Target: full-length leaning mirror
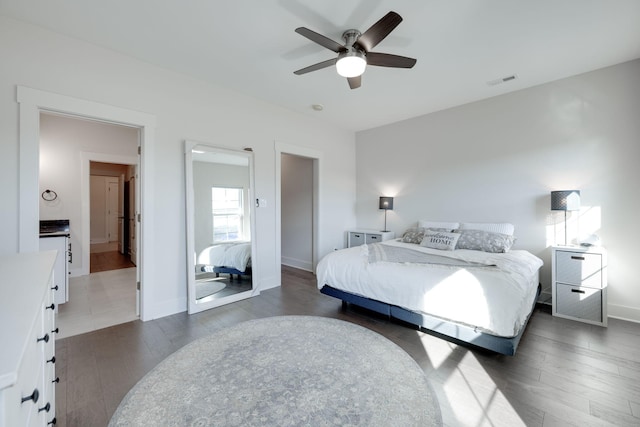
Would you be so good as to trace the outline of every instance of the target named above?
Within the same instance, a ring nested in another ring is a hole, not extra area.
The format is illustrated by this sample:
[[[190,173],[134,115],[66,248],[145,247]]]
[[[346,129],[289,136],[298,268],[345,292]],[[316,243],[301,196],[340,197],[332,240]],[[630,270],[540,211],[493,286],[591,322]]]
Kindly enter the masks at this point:
[[[238,151],[190,141],[185,141],[187,253],[188,312],[191,314],[253,296],[258,293],[253,280],[253,273],[256,264],[254,231],[253,174],[253,153],[249,151]]]

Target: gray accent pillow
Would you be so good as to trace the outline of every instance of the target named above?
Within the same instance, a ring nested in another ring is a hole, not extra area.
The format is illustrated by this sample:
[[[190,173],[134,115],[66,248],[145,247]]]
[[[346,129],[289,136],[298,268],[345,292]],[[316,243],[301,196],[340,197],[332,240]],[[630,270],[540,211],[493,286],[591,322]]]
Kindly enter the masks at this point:
[[[459,238],[460,238],[460,234],[451,232],[443,231],[436,231],[428,229],[424,232],[424,237],[420,245],[425,247],[442,250],[449,250],[451,251],[455,249]]]
[[[421,227],[414,227],[406,230],[403,235],[402,242],[409,243],[420,244],[423,239],[425,228]]]
[[[401,242],[408,243],[419,244],[423,241],[425,231],[429,230],[432,231],[440,231],[449,232],[452,230],[445,228],[431,228],[417,227],[413,227],[408,229],[404,232]]]
[[[456,231],[461,234],[457,242],[456,249],[465,249],[482,251],[492,253],[505,253],[509,251],[515,241],[514,237],[506,234],[491,232],[480,230],[470,230],[460,229]]]

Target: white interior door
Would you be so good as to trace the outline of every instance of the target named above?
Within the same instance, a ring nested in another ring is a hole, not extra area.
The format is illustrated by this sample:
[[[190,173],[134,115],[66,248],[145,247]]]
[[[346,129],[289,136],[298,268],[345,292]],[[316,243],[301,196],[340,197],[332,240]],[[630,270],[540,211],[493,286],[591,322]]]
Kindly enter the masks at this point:
[[[137,266],[137,240],[136,232],[137,234],[136,217],[136,201],[135,197],[136,191],[136,181],[135,177],[131,177],[130,181],[129,198],[129,237],[130,259]]]
[[[107,178],[107,211],[108,237],[108,242],[118,242],[118,234],[119,200],[119,183],[117,178]]]

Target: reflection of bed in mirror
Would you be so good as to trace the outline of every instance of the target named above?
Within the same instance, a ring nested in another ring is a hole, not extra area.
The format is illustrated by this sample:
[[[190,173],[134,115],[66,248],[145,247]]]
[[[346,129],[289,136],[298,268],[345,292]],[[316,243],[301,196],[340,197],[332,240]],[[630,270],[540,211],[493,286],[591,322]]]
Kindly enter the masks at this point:
[[[197,258],[197,273],[215,273],[216,277],[220,277],[220,274],[229,274],[229,279],[233,281],[233,275],[236,275],[238,280],[242,280],[242,276],[251,276],[251,242],[231,242],[212,245],[201,251]]]

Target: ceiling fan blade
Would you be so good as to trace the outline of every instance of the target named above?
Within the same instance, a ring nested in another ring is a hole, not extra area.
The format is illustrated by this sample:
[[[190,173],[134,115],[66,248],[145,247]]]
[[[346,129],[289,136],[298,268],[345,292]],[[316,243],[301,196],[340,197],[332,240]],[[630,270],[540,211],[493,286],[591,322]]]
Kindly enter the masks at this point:
[[[303,27],[295,28],[295,32],[324,47],[337,53],[347,50],[344,46],[338,43],[333,40],[326,37],[307,28]]]
[[[416,59],[402,56],[383,53],[371,52],[366,54],[366,60],[368,65],[398,68],[411,68],[415,65],[417,61]]]
[[[360,87],[361,85],[361,76],[356,76],[358,77],[347,78],[348,82],[351,89],[356,89]]]
[[[294,74],[299,75],[300,75],[326,68],[335,64],[337,60],[337,58],[327,60],[319,63],[294,71]]]
[[[368,52],[390,34],[390,32],[402,22],[402,17],[395,12],[391,11],[390,12],[374,24],[359,37],[356,43],[367,52]]]

